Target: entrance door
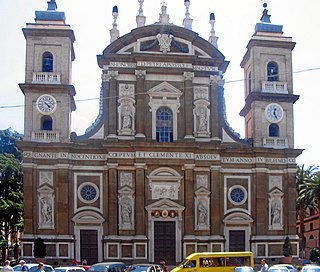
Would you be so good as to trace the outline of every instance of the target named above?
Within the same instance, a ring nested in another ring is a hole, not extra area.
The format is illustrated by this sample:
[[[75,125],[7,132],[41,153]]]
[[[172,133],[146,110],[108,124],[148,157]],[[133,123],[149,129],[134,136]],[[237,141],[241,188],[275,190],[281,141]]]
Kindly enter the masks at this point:
[[[229,251],[245,251],[245,230],[230,230],[229,233]]]
[[[93,264],[98,262],[98,239],[97,230],[80,230],[80,247],[81,261],[85,259],[86,259],[88,264]]]
[[[175,259],[176,254],[175,249],[176,240],[175,233],[175,222],[171,221],[154,221],[154,250],[155,262],[158,263],[162,260],[165,260],[167,264],[171,265],[175,264],[176,260]]]

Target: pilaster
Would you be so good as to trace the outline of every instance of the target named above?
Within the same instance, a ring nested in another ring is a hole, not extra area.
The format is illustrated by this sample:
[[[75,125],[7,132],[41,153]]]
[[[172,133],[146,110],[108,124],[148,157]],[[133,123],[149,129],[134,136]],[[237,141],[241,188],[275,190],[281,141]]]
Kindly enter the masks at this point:
[[[184,102],[184,111],[185,115],[184,126],[185,134],[184,138],[187,139],[194,139],[193,132],[193,88],[192,81],[194,77],[194,73],[192,72],[184,72],[183,77],[184,75],[184,95],[185,93]]]
[[[108,191],[109,191],[108,200],[109,205],[108,208],[108,213],[109,215],[107,219],[107,223],[109,226],[109,235],[117,235],[118,233],[118,175],[117,170],[118,164],[114,163],[110,163],[106,165],[109,167],[109,171],[108,176],[109,176]]]
[[[135,70],[135,74],[137,79],[136,88],[137,92],[136,93],[136,100],[137,104],[136,109],[137,109],[136,116],[136,133],[135,138],[138,140],[143,140],[146,138],[145,133],[145,104],[144,102],[146,98],[146,95],[144,87],[145,83],[146,71],[144,70]]]
[[[210,169],[210,180],[211,200],[211,204],[210,211],[211,209],[210,226],[211,226],[210,231],[210,235],[218,235],[216,234],[222,235],[223,233],[223,227],[221,223],[223,218],[223,207],[221,206],[223,202],[222,203],[221,191],[223,191],[223,189],[221,185],[220,172],[221,167],[219,166],[211,166]]]
[[[135,219],[136,225],[136,235],[147,235],[146,230],[146,226],[144,222],[146,222],[145,211],[145,174],[146,164],[144,163],[137,163],[133,165],[136,167],[135,181],[136,185],[136,193],[137,197],[135,198],[136,204],[136,221]]]
[[[185,195],[185,204],[184,223],[185,235],[193,235],[194,233],[195,226],[194,217],[195,212],[194,199],[194,181],[193,183],[194,175],[194,169],[195,165],[193,164],[186,164],[184,165],[185,189],[184,193]]]
[[[223,85],[223,81],[222,81],[220,76],[216,75],[211,75],[210,78],[210,108],[211,114],[210,123],[211,135],[213,140],[220,140],[221,138],[220,129],[219,131],[221,120],[221,116],[219,116],[219,88]]]

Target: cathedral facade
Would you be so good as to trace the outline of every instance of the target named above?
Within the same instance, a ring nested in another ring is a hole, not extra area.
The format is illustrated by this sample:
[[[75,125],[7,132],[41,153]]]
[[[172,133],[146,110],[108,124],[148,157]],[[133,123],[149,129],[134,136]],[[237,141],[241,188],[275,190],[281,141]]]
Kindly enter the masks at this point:
[[[71,112],[75,110],[75,88],[71,82],[71,64],[75,57],[73,46],[74,34],[70,26],[66,24],[64,12],[58,12],[55,0],[49,0],[47,11],[36,11],[35,23],[28,23],[23,32],[26,39],[26,68],[25,81],[20,87],[25,96],[25,123],[24,140],[19,144],[23,152],[25,217],[25,225],[21,255],[25,258],[32,258],[35,239],[42,238],[47,248],[47,261],[68,262],[73,259],[80,261],[86,259],[91,264],[102,261],[122,260],[127,263],[140,262],[158,262],[163,258],[170,264],[176,264],[191,252],[210,251],[253,251],[255,258],[281,258],[283,242],[287,236],[291,239],[295,256],[299,255],[295,221],[295,186],[296,158],[302,151],[294,148],[293,105],[299,96],[293,94],[292,77],[292,51],[295,45],[291,38],[283,35],[282,26],[271,24],[266,7],[249,43],[241,65],[245,76],[245,99],[240,114],[245,118],[245,140],[232,130],[226,119],[223,76],[229,63],[217,48],[217,38],[214,31],[214,14],[209,15],[212,28],[210,39],[205,40],[192,30],[192,20],[188,11],[190,1],[185,1],[187,13],[182,27],[170,23],[166,5],[162,6],[158,23],[146,26],[141,1],[136,28],[120,38],[116,23],[117,7],[113,9],[114,22],[111,33],[111,42],[97,58],[101,73],[101,91],[99,115],[83,136],[71,132]]]

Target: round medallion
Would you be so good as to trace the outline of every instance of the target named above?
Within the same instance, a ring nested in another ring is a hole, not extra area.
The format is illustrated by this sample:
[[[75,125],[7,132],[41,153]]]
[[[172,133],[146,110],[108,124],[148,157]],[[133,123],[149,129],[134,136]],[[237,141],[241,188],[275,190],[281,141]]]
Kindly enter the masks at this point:
[[[91,203],[97,200],[98,196],[98,190],[97,186],[92,183],[88,183],[88,182],[83,184],[79,187],[78,192],[80,196],[82,201],[84,202]]]
[[[45,94],[38,97],[36,104],[38,110],[43,114],[51,114],[55,111],[57,107],[57,103],[56,99],[52,96],[47,94]]]
[[[244,203],[247,199],[247,193],[244,187],[235,185],[230,188],[229,191],[228,197],[231,202],[235,205],[240,205]]]
[[[283,117],[283,111],[282,107],[278,104],[274,103],[272,103],[268,105],[265,110],[265,115],[269,122],[276,123],[281,121]]]

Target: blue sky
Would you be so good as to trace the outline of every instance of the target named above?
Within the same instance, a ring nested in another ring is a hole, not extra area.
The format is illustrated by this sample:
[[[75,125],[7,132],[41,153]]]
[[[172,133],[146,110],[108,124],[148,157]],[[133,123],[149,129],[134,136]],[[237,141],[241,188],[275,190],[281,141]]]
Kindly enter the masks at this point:
[[[299,1],[295,0],[268,0],[268,8],[272,23],[283,25],[284,35],[292,37],[297,44],[293,51],[294,93],[301,96],[294,106],[295,130],[295,148],[306,149],[297,160],[299,164],[314,165],[320,165],[319,153],[320,149],[319,143],[320,99],[320,66],[319,33],[320,23],[318,17],[318,13],[320,9],[320,0]],[[78,0],[57,0],[58,11],[64,11],[66,15],[66,23],[70,24],[75,33],[76,39],[74,45],[76,58],[73,64],[73,84],[77,92],[76,99],[77,109],[72,115],[72,129],[79,135],[84,133],[85,129],[93,123],[98,113],[98,99],[101,80],[101,71],[97,64],[96,55],[100,54],[108,46],[110,39],[109,30],[113,27],[112,6],[117,5],[119,9],[118,26],[121,35],[128,33],[132,29],[136,27],[135,17],[138,13],[139,5],[137,0],[96,0],[92,1]],[[255,25],[260,19],[263,10],[262,5],[264,1],[256,0],[191,0],[190,13],[193,20],[193,30],[205,39],[209,38],[211,28],[209,22],[209,16],[211,12],[215,13],[216,21],[215,28],[216,34],[219,38],[218,45],[219,49],[230,63],[225,76],[225,92],[228,121],[233,129],[244,137],[244,119],[238,115],[244,104],[244,94],[243,71],[240,67],[240,63],[246,51],[246,45],[253,34]],[[46,1],[33,0],[0,0],[0,36],[2,37],[0,45],[0,95],[0,129],[12,128],[23,133],[24,119],[23,109],[24,97],[17,84],[24,82],[25,48],[25,40],[21,29],[28,23],[34,22],[35,10],[46,10],[47,5]],[[184,0],[166,0],[171,23],[181,26],[185,13]],[[151,24],[158,21],[160,10],[160,0],[145,0],[143,6],[144,14],[147,18],[146,24]]]

